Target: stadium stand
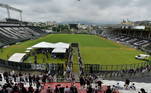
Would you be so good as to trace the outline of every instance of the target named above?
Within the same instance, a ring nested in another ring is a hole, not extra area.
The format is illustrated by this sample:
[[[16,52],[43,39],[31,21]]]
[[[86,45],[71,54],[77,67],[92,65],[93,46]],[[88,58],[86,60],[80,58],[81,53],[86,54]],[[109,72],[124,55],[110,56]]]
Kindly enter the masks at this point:
[[[47,34],[47,33],[38,28],[39,27],[30,26],[22,22],[23,23],[16,21],[18,20],[14,20],[9,19],[5,20],[8,22],[0,22],[0,47],[6,46],[7,45],[14,44],[18,42],[22,42],[23,41],[37,38]]]
[[[150,44],[151,41],[149,31],[138,30],[130,29],[123,29],[119,27],[120,28],[112,28],[112,31],[111,29],[106,31],[105,29],[105,31],[101,33],[101,37],[102,36],[111,40],[122,43],[128,45],[129,45],[135,48],[141,49],[142,47],[147,45]]]
[[[151,44],[150,44],[146,46],[147,51],[148,50],[151,50]]]

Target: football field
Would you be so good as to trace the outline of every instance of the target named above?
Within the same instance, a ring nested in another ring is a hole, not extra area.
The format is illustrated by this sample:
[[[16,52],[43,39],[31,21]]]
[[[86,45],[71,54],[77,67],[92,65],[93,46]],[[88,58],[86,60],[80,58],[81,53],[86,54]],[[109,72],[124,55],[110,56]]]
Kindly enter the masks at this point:
[[[30,47],[40,42],[51,42],[53,43],[58,42],[75,43],[79,43],[80,51],[82,58],[85,64],[99,64],[108,65],[127,64],[140,63],[144,61],[135,59],[135,56],[143,52],[140,51],[133,48],[127,47],[129,46],[122,45],[118,43],[106,39],[98,36],[93,35],[79,34],[50,34],[48,35],[35,40],[30,40],[14,45],[8,46],[7,48],[1,49],[0,56],[0,58],[4,59],[8,59],[12,54],[17,53],[24,53],[25,50],[26,52],[26,48]],[[45,63],[49,63],[53,62],[58,63],[63,62],[66,60],[54,59],[50,59]],[[42,55],[38,55],[40,56],[39,59],[38,57],[39,63],[42,63]],[[33,62],[34,58],[32,57],[25,62],[29,62],[27,61]]]

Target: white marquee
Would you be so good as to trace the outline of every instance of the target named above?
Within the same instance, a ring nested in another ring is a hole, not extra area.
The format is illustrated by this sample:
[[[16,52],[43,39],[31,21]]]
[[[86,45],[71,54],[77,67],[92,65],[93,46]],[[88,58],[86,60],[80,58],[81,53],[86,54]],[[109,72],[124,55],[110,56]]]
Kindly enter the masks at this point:
[[[8,60],[8,61],[21,62],[23,61],[23,57],[27,54],[25,53],[16,53],[12,55]]]

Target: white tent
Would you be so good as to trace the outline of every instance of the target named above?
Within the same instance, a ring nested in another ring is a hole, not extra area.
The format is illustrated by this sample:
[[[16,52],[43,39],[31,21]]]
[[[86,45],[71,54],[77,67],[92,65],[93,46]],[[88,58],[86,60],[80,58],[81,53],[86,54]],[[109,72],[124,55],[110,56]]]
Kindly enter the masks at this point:
[[[66,49],[64,48],[57,48],[53,49],[52,53],[66,53]]]
[[[31,47],[34,48],[64,48],[68,49],[70,45],[71,44],[61,42],[57,43],[51,43],[45,42],[41,42],[37,44]]]
[[[25,53],[29,53],[30,51],[31,50],[26,50]]]
[[[71,44],[60,42],[59,42],[55,44],[55,47],[58,48],[64,48],[68,49],[70,45]]]
[[[137,29],[144,30],[145,28],[145,26],[133,26],[133,29]]]
[[[31,47],[33,48],[55,48],[55,44],[46,42],[41,42],[37,44],[33,46]]]
[[[137,59],[143,59],[141,60],[146,59],[147,59],[151,56],[149,55],[144,54],[140,54],[134,57]]]
[[[31,50],[32,48],[33,47],[29,47],[28,49],[27,47],[27,50]]]
[[[27,54],[25,53],[16,53],[12,55],[8,60],[8,61],[21,62],[23,61],[23,57]]]

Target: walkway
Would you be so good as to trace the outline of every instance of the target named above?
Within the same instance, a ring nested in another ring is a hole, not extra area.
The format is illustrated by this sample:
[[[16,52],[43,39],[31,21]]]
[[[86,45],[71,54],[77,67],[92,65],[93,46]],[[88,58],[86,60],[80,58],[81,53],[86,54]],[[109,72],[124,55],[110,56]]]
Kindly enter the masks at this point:
[[[55,83],[49,83],[45,84],[44,89],[40,92],[42,93],[46,93],[47,88],[50,87],[54,89],[55,89],[56,84],[57,85],[60,85],[62,87],[67,87],[65,86],[71,87],[72,84],[70,83],[65,82],[57,83],[53,82]],[[74,85],[77,87],[78,91],[78,93],[86,93],[86,89],[81,87],[80,84],[81,83],[75,83]],[[107,86],[103,85],[101,91],[97,93],[105,93],[105,92],[107,88]],[[115,91],[115,93],[120,93],[117,91]],[[91,86],[94,87],[96,86]]]

